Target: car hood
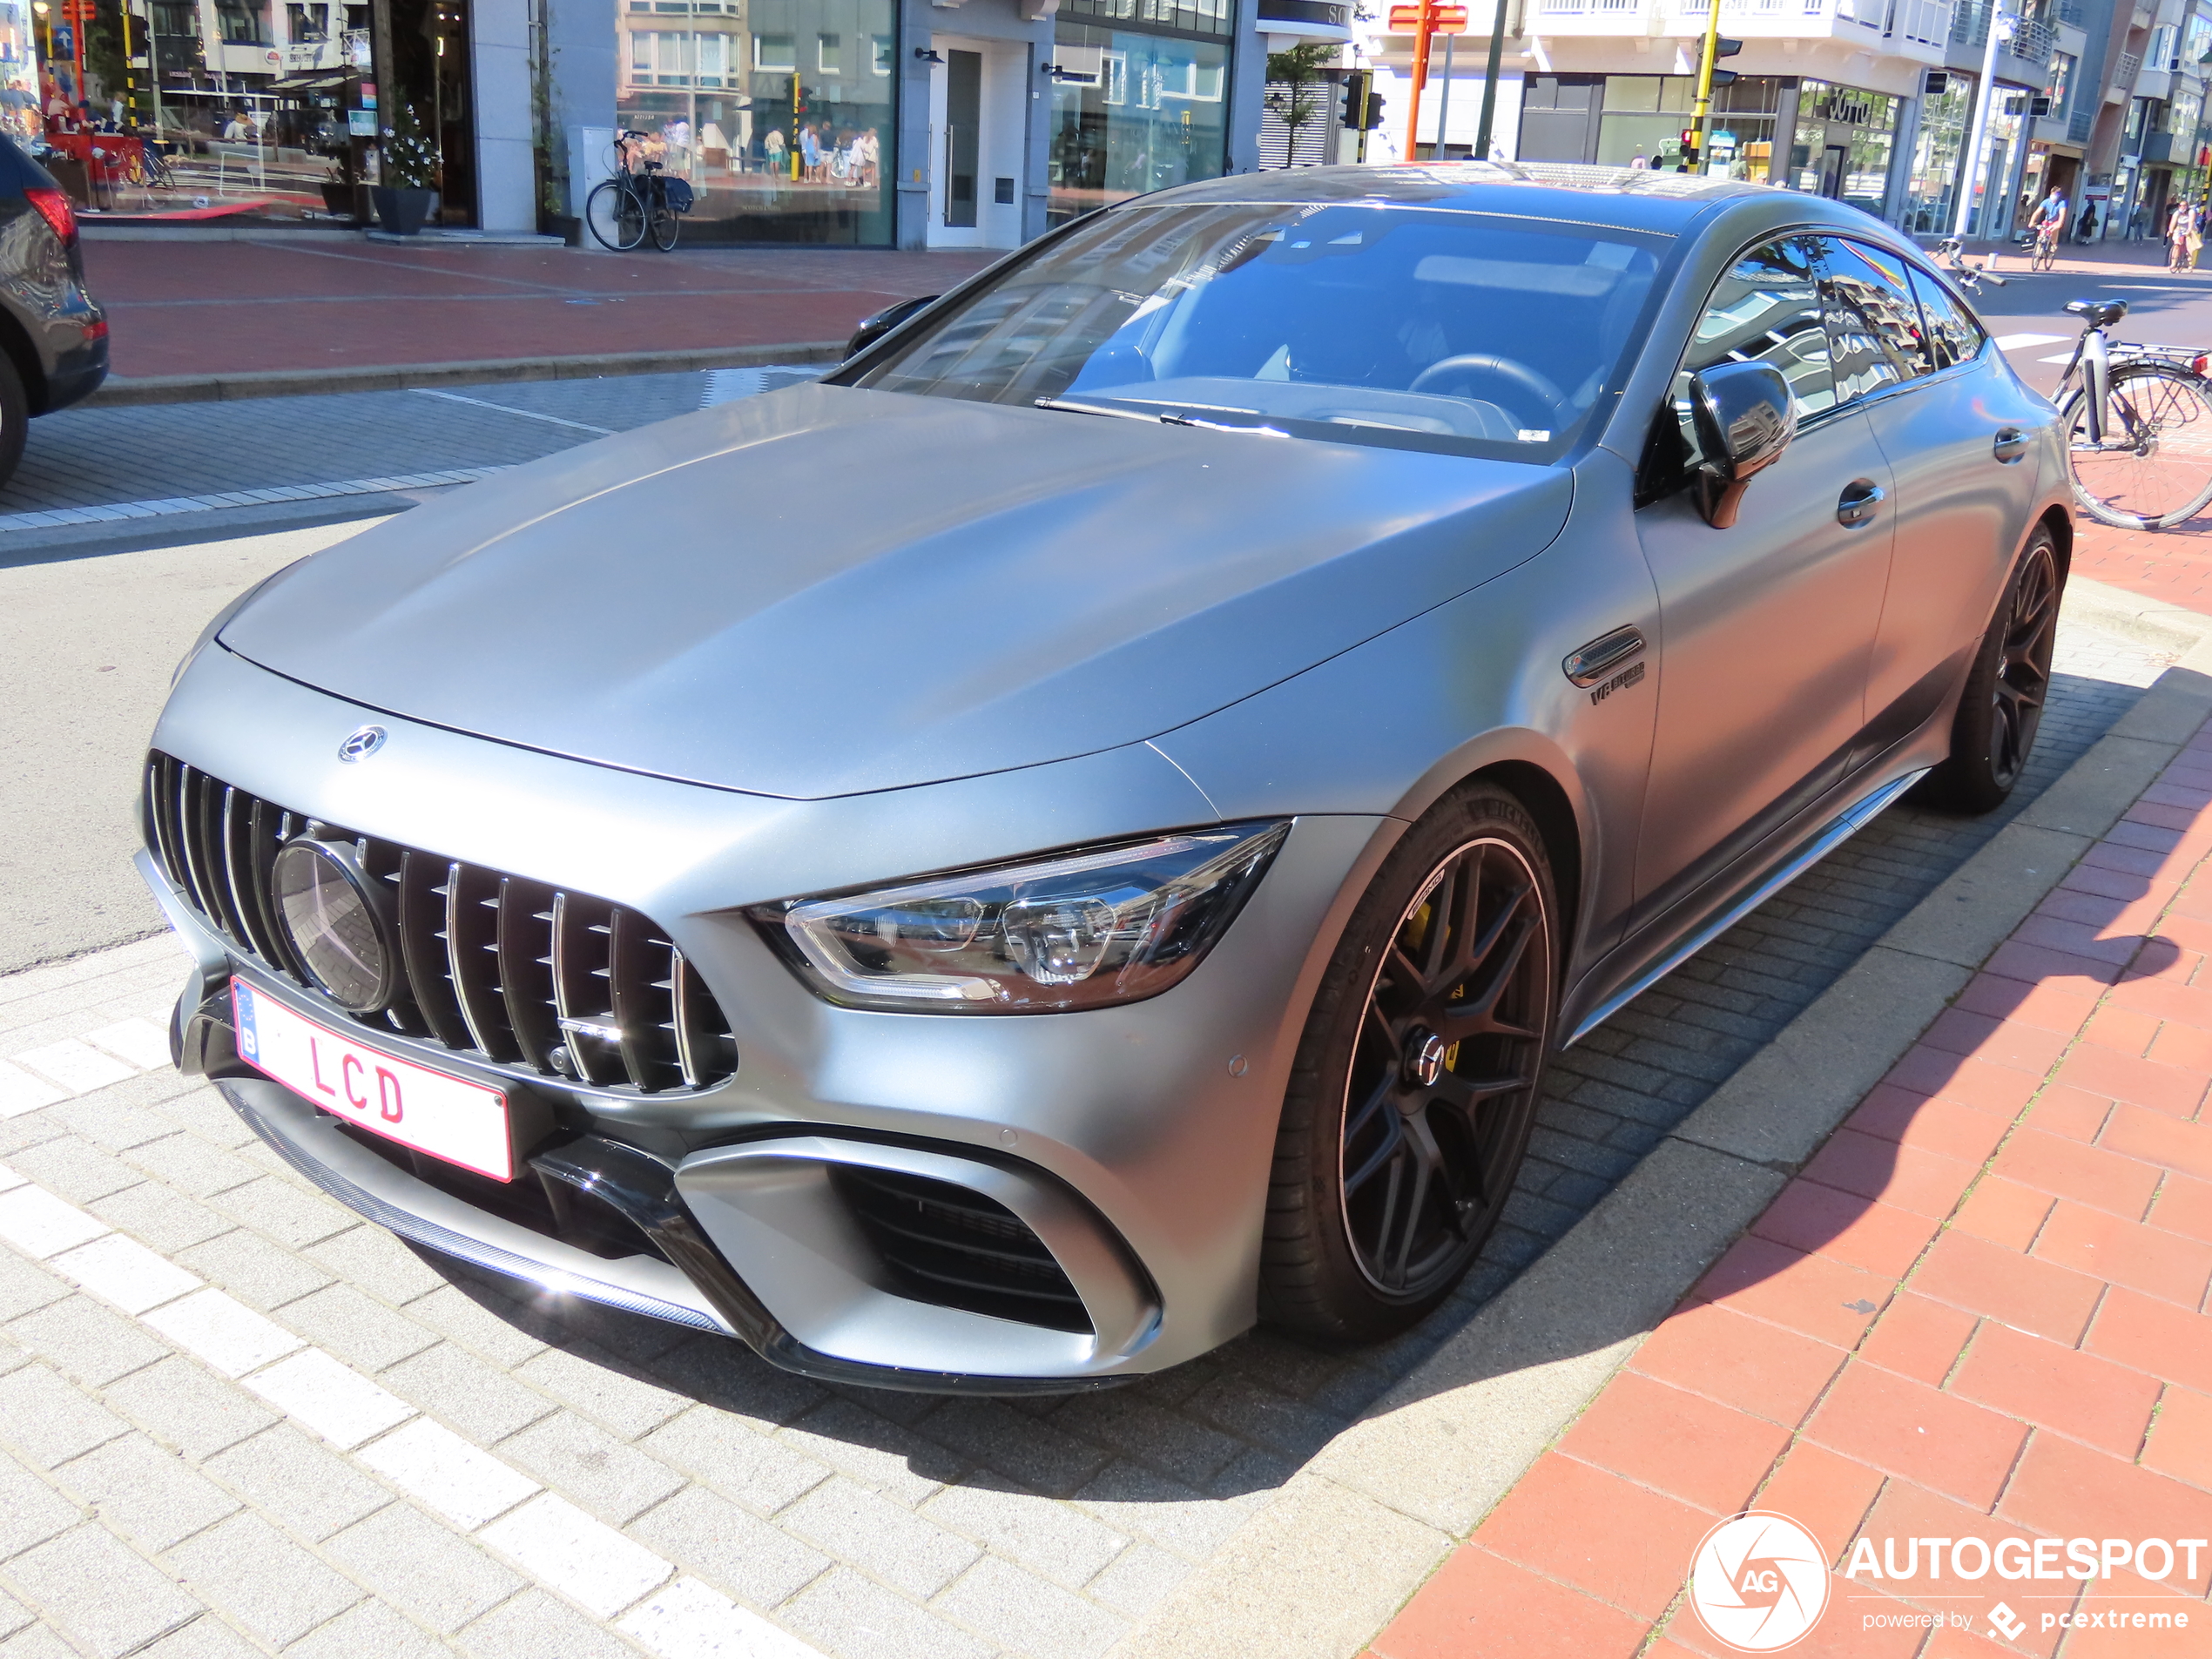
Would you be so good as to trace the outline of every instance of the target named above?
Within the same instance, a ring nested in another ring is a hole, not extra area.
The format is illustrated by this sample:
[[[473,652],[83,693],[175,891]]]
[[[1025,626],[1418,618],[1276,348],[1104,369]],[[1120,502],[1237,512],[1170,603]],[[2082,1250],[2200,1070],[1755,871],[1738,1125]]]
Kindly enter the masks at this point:
[[[222,629],[222,644],[267,669],[381,711],[583,759],[749,792],[806,799],[920,784],[1059,759],[1143,739],[1226,705],[1452,597],[1541,551],[1564,523],[1572,482],[1556,468],[811,385],[739,401],[535,462],[388,522],[284,572]]]

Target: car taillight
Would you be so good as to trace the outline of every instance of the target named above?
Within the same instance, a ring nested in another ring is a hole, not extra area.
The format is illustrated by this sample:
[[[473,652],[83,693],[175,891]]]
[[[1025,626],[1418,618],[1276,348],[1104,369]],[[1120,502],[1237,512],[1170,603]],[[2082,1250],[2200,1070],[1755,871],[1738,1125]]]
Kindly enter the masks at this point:
[[[65,248],[73,246],[78,239],[78,226],[72,205],[62,189],[51,187],[31,187],[24,192],[25,198],[47,222]]]
[[[82,326],[82,334],[84,341],[88,342],[107,339],[110,332],[110,325],[105,319]]]

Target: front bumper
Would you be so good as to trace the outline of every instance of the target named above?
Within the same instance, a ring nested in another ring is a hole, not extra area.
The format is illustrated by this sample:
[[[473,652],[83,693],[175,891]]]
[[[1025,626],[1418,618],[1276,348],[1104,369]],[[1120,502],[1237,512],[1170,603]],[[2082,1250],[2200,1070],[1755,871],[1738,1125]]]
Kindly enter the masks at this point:
[[[1323,941],[1365,877],[1379,822],[1350,816],[1300,820],[1246,911],[1190,979],[1150,1002],[1073,1015],[978,1019],[841,1010],[816,1001],[733,911],[769,898],[1195,821],[1187,783],[1147,751],[906,792],[900,800],[773,801],[620,773],[378,717],[392,731],[370,792],[361,768],[320,763],[371,712],[266,674],[215,648],[193,661],[156,737],[161,750],[295,810],[633,905],[675,939],[728,1013],[741,1062],[728,1082],[697,1092],[629,1096],[535,1077],[362,1027],[224,939],[146,856],[140,868],[201,965],[179,1008],[179,1047],[282,1156],[344,1204],[422,1244],[546,1287],[741,1338],[774,1363],[813,1375],[890,1386],[1012,1392],[1090,1386],[1180,1363],[1235,1335],[1253,1319],[1259,1234],[1279,1103]],[[624,1254],[600,1225],[580,1248],[543,1217],[365,1138],[236,1060],[222,990],[233,972],[309,1018],[342,1024],[353,1039],[534,1099],[549,1130],[529,1152],[533,1181],[563,1206],[573,1192],[626,1221],[636,1248]],[[871,1179],[940,1184],[1025,1225],[1075,1288],[1089,1329],[1073,1330],[917,1298],[854,1213],[846,1183],[857,1172]],[[583,833],[549,846],[543,826],[565,823]],[[610,818],[632,832],[609,846]]]

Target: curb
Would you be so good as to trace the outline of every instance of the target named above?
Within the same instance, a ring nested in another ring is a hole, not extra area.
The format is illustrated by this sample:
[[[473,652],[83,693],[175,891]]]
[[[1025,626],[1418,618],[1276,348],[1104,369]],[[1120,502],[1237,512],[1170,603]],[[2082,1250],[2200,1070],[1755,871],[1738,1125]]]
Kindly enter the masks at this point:
[[[2212,712],[2212,621],[2205,621],[2187,654],[2038,799],[1880,937],[1848,971],[1698,1107],[1580,1222],[1285,1484],[1278,1494],[1114,1649],[1116,1659],[1342,1659],[1360,1650],[1579,1414],[1653,1329],[1942,1011],[2000,945],[2136,799]],[[2086,582],[2092,610],[2121,590]]]
[[[455,385],[579,379],[841,361],[845,354],[844,341],[691,348],[664,351],[492,360],[392,366],[244,372],[218,375],[111,377],[78,408],[135,406],[399,389]]]

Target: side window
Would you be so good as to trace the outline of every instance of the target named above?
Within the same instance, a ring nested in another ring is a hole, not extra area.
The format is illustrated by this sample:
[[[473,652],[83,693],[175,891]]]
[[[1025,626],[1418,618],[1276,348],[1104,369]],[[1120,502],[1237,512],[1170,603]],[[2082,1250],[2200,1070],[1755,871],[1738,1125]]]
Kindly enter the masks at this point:
[[[1905,282],[1903,263],[1892,255],[1835,237],[1821,237],[1822,296],[1839,398],[1847,401],[1932,371],[1932,364],[1924,340],[1920,313]]]
[[[1801,420],[1831,408],[1837,401],[1811,249],[1805,239],[1792,237],[1761,245],[1743,253],[1720,278],[1702,314],[1672,383],[1669,408],[1656,421],[1639,473],[1637,502],[1643,505],[1679,489],[1702,455],[1689,415],[1689,375],[1722,362],[1762,361],[1772,364],[1791,385]]]
[[[1987,335],[1965,304],[1949,292],[1938,279],[1918,266],[1908,265],[1908,274],[1924,317],[1937,369],[1946,368],[1973,359],[1979,354]]]

